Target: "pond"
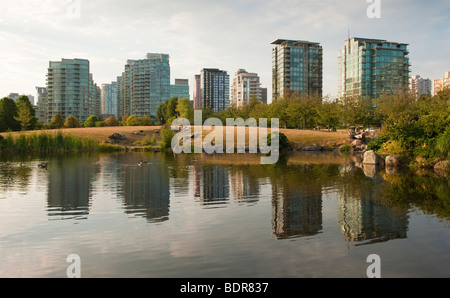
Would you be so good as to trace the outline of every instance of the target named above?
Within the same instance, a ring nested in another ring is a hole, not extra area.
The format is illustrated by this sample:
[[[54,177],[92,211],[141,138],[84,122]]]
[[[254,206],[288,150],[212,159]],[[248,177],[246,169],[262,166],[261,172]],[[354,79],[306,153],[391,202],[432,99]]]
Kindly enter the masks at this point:
[[[144,152],[136,153],[9,157],[0,158],[0,277],[67,277],[68,255],[79,255],[81,277],[217,278],[367,277],[369,255],[378,255],[381,277],[450,277],[450,187],[448,178],[431,173],[413,173],[408,170],[392,171],[361,165],[360,156],[325,153],[294,153],[284,156],[276,165],[261,165],[257,156],[251,154],[177,155],[163,153]],[[48,163],[47,170],[37,167],[40,162]]]

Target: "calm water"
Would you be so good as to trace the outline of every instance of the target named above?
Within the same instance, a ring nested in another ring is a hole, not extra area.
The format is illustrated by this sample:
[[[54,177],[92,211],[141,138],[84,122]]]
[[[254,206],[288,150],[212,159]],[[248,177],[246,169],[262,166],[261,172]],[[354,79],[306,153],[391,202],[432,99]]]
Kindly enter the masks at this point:
[[[331,153],[312,154],[300,153],[285,157],[279,165],[260,165],[255,155],[202,155],[174,156],[161,153],[129,153],[106,155],[21,158],[15,157],[0,159],[0,277],[66,277],[67,255],[78,254],[81,260],[81,277],[361,277],[366,277],[367,258],[371,253],[381,256],[381,277],[450,277],[450,187],[448,179],[431,174],[395,173],[361,166],[357,157],[335,155]],[[38,169],[37,164],[42,161],[49,162],[48,170]],[[141,167],[136,165],[141,159],[149,163]]]

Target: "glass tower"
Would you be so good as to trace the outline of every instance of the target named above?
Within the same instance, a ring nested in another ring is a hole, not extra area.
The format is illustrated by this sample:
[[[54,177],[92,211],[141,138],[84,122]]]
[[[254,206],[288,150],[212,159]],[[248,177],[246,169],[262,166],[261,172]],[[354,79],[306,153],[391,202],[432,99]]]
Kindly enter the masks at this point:
[[[100,94],[98,86],[94,84],[92,76],[89,71],[89,61],[84,59],[63,59],[60,61],[50,61],[47,76],[47,99],[46,120],[49,123],[55,114],[59,113],[65,118],[71,115],[75,116],[80,122],[84,122],[90,115],[90,113],[97,113],[97,109],[100,105]]]
[[[407,92],[409,83],[409,62],[407,44],[394,42],[389,42],[385,40],[358,38],[347,39],[345,44],[340,50],[338,61],[338,93],[339,97],[350,96],[360,96],[363,98],[377,98],[384,94],[392,94],[398,92]]]
[[[228,108],[230,104],[230,95],[229,97],[230,89],[229,76],[226,71],[221,70],[217,69],[206,68],[201,71],[200,85],[201,93],[201,107],[203,108],[210,107],[214,112],[218,112],[224,110]]]
[[[287,93],[294,92],[292,93],[315,95],[322,97],[323,86],[322,77],[323,59],[322,57],[323,53],[322,46],[318,43],[314,42],[279,39],[271,43],[277,46],[272,51],[272,98],[282,97]]]
[[[118,79],[119,118],[125,114],[136,116],[146,116],[155,117],[159,105],[169,99],[171,95],[169,55],[165,54],[148,53],[144,59],[136,60],[128,60],[123,73]]]

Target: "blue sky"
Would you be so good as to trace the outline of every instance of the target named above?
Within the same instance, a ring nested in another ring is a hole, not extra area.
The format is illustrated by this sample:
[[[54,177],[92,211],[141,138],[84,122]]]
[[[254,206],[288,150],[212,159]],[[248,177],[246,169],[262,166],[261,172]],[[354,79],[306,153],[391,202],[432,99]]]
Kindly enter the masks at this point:
[[[350,37],[362,37],[382,39],[409,44],[411,68],[411,75],[418,74],[426,78],[435,79],[443,77],[445,71],[450,71],[450,0],[425,1],[411,0],[379,0],[381,18],[368,18],[367,10],[374,0],[323,0],[319,1],[273,0],[182,0],[155,1],[151,0],[0,0],[0,98],[12,92],[35,95],[35,86],[45,86],[45,79],[48,63],[63,58],[88,58],[95,82],[100,85],[115,80],[122,72],[127,59],[141,59],[149,52],[165,53],[170,55],[172,84],[176,78],[189,78],[192,93],[193,78],[203,67],[218,68],[228,71],[231,79],[239,67],[259,74],[263,87],[267,87],[270,101],[271,95],[271,42],[279,38],[320,42],[323,48],[324,95],[337,96],[337,60],[339,49],[347,38],[350,30]]]

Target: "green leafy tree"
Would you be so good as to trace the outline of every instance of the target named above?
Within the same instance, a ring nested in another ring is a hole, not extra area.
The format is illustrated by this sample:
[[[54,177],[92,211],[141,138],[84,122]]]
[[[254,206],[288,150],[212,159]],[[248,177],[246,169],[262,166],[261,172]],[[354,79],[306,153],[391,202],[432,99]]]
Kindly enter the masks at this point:
[[[194,112],[192,104],[190,100],[186,98],[181,98],[183,99],[178,99],[176,110],[176,114],[181,118],[185,118],[189,120],[192,124],[194,120]]]
[[[28,96],[23,95],[18,98],[16,102],[17,110],[17,116],[13,117],[20,123],[21,127],[21,130],[34,130],[37,123],[37,119],[35,116],[36,113],[32,105],[29,100]]]
[[[115,116],[109,116],[104,122],[105,126],[119,126],[120,124],[118,120]]]
[[[327,128],[328,130],[333,127],[336,127],[339,123],[339,107],[337,103],[333,102],[324,102],[316,108],[317,120],[318,124],[323,126]]]
[[[79,121],[75,116],[71,115],[70,115],[66,120],[63,126],[65,128],[80,128],[81,126]]]
[[[18,117],[17,107],[15,103],[11,98],[5,97],[0,100],[0,131],[5,131],[10,130],[15,131],[20,130],[21,125],[20,124],[14,117]]]
[[[59,113],[58,113],[54,115],[50,123],[50,128],[53,129],[58,129],[63,127],[65,122],[65,120],[63,116]]]
[[[92,115],[87,118],[87,119],[84,123],[84,127],[94,127],[96,126],[96,122],[100,121],[100,120],[96,115]]]

